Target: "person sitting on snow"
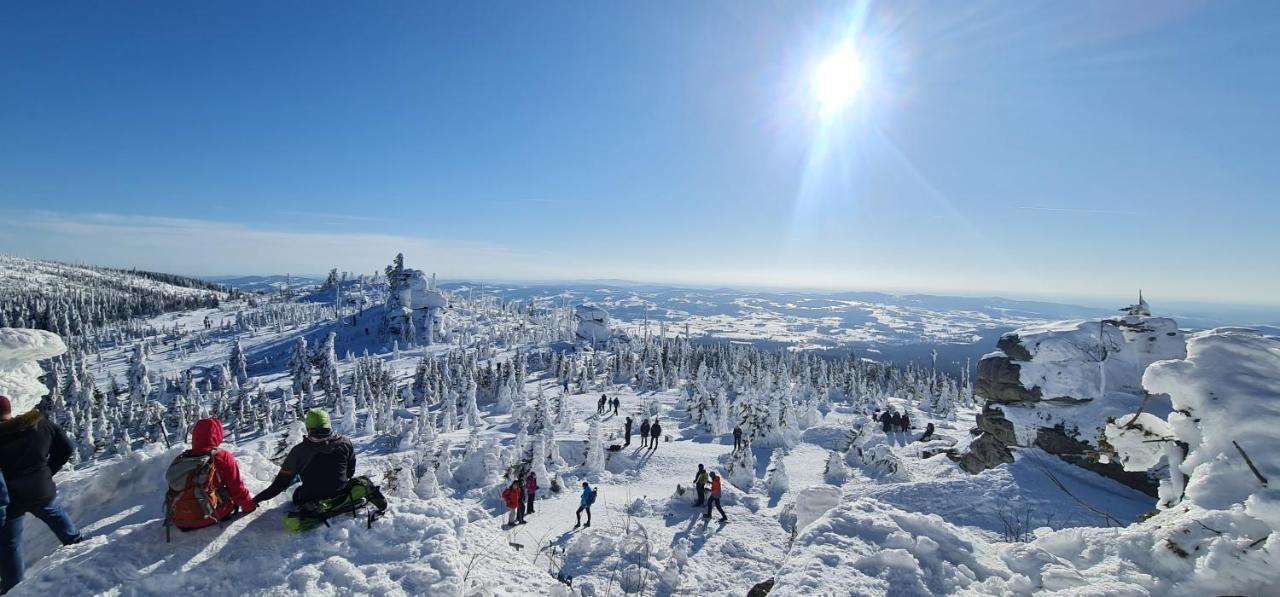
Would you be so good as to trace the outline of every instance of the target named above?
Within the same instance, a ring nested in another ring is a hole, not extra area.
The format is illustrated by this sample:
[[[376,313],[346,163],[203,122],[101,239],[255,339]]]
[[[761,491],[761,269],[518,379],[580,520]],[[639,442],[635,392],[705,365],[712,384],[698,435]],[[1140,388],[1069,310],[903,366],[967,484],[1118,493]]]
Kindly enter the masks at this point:
[[[213,475],[213,491],[221,499],[211,513],[202,512],[189,492],[175,491],[172,496],[179,500],[192,499],[188,508],[179,503],[170,504],[172,524],[180,530],[188,531],[207,527],[226,520],[239,510],[245,513],[253,512],[257,507],[241,477],[237,461],[229,450],[218,449],[224,438],[224,430],[220,420],[214,418],[198,419],[193,428],[190,449],[177,456],[171,464],[169,471],[176,477],[170,477],[170,489],[176,484],[180,489],[194,482],[190,476],[198,474],[204,466],[212,467],[205,472]]]
[[[292,448],[285,458],[277,475],[271,485],[253,498],[254,502],[259,504],[277,496],[297,480],[301,480],[302,485],[295,490],[292,496],[293,503],[300,506],[314,501],[336,497],[346,491],[355,471],[356,461],[354,448],[349,439],[332,432],[328,413],[320,409],[313,409],[307,413],[305,420],[307,434],[303,440]]]
[[[931,439],[935,431],[935,425],[931,422],[927,424],[925,431],[918,441],[927,441]]]

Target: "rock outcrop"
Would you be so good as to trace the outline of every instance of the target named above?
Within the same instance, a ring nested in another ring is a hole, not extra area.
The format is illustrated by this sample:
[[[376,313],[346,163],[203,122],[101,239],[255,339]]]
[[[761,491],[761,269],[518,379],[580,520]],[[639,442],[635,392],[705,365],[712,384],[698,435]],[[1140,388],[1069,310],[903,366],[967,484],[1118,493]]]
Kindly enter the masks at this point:
[[[1129,308],[1123,317],[1091,321],[1070,321],[1023,328],[1002,336],[996,350],[979,361],[975,393],[987,403],[976,419],[975,438],[949,455],[971,474],[1013,461],[1012,451],[1020,447],[1037,447],[1070,462],[1154,495],[1158,484],[1149,474],[1128,472],[1117,464],[1096,461],[1098,438],[1109,418],[1143,409],[1168,413],[1168,403],[1148,399],[1141,380],[1146,368],[1157,361],[1186,358],[1186,342],[1174,319],[1149,317],[1145,301],[1140,301],[1142,309]]]

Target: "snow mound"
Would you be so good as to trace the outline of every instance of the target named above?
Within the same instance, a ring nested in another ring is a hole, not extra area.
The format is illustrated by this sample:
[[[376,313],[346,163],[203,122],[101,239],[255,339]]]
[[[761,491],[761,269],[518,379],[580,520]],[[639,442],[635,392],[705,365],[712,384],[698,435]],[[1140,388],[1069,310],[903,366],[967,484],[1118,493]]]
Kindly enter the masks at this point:
[[[935,515],[907,512],[871,499],[860,498],[833,509],[799,533],[785,563],[779,570],[771,595],[849,594],[854,595],[913,595],[950,594],[962,591],[988,579],[1006,580],[1009,576],[995,549],[968,531],[950,524]]]
[[[48,392],[48,388],[39,380],[43,372],[37,361],[63,354],[67,349],[60,337],[47,331],[30,329],[0,328],[0,395],[11,397],[13,414],[21,414],[33,409]]]
[[[1246,454],[1261,475],[1272,482],[1280,482],[1280,407],[1280,343],[1252,330],[1225,328],[1202,333],[1192,338],[1186,360],[1156,363],[1144,375],[1144,384],[1150,392],[1170,395],[1174,411],[1167,420],[1175,438],[1188,445],[1185,457],[1177,468],[1187,477],[1186,498],[1207,509],[1227,509],[1240,504],[1264,486],[1251,469]]]

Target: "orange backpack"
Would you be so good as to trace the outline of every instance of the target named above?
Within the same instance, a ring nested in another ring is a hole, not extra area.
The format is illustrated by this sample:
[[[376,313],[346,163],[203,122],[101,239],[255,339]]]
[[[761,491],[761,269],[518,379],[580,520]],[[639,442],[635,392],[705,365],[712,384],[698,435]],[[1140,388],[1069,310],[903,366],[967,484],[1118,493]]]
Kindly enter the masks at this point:
[[[213,460],[218,448],[207,453],[179,455],[171,464],[167,470],[166,475],[168,486],[165,503],[165,521],[166,537],[168,541],[171,527],[189,528],[198,527],[211,520],[217,521],[214,515],[223,500],[218,491],[219,481]]]

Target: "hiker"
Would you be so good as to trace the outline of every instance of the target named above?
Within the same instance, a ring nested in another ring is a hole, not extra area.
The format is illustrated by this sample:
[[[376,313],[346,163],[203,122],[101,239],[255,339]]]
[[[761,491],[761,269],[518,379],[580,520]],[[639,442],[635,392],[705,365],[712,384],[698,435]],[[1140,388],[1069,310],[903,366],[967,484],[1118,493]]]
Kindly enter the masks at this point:
[[[81,542],[83,537],[71,519],[56,501],[57,493],[53,477],[67,462],[73,452],[73,445],[61,428],[48,419],[36,408],[17,417],[13,417],[11,400],[6,396],[0,396],[0,473],[5,477],[8,502],[5,510],[6,516],[0,529],[0,594],[6,593],[22,580],[24,572],[23,543],[24,514],[30,513],[45,523],[64,546]]]
[[[910,422],[909,415],[904,411],[899,420],[900,427],[900,431],[905,432],[910,432]]]
[[[931,439],[935,431],[935,425],[931,422],[927,424],[925,431],[918,441],[927,441]]]
[[[695,475],[694,483],[697,493],[697,499],[694,506],[699,507],[703,505],[705,501],[706,486],[709,481],[708,475],[703,464],[699,464],[698,469]]]
[[[608,401],[606,395],[602,395],[598,402],[598,413],[601,413],[605,412]]]
[[[739,425],[734,427],[733,431],[734,443],[734,450],[735,452],[742,447],[742,436],[743,432]]]
[[[616,397],[612,400],[613,413],[616,417],[619,413],[620,405],[620,399]]]
[[[524,484],[526,496],[526,504],[525,513],[530,514],[534,513],[534,503],[538,485],[536,476],[533,471],[529,471],[525,479]]]
[[[575,513],[575,517],[577,521],[574,528],[580,528],[578,526],[591,527],[591,506],[594,502],[598,491],[591,488],[588,483],[584,481],[582,485],[583,490],[580,499],[580,505]],[[587,516],[587,521],[585,525],[582,525],[580,518],[584,511]]]
[[[896,411],[890,411],[886,416],[884,426],[885,433],[891,433],[896,431],[900,424],[900,420]]]
[[[633,422],[631,417],[626,417],[624,424],[625,440],[624,447],[629,446],[631,441],[632,429]]]
[[[721,478],[716,472],[711,472],[711,490],[709,499],[707,501],[707,510],[704,516],[705,519],[710,519],[713,506],[719,512],[721,517],[720,522],[727,522],[727,517],[721,505]]]
[[[312,409],[306,414],[305,423],[307,434],[300,443],[294,446],[286,456],[277,475],[270,486],[254,497],[253,501],[258,504],[274,498],[300,478],[302,484],[292,494],[293,503],[300,506],[314,501],[335,497],[347,489],[356,467],[354,448],[349,439],[332,432],[328,413],[320,409]]]
[[[224,438],[224,431],[220,420],[211,417],[196,421],[191,436],[191,448],[178,455],[171,463],[166,474],[169,490],[166,500],[166,526],[171,525],[184,532],[207,527],[226,520],[239,511],[246,513],[254,511],[256,506],[240,475],[238,464],[231,451],[218,449]]]
[[[647,418],[641,422],[639,437],[641,442],[640,447],[642,448],[646,447],[651,426]]]
[[[514,480],[501,494],[508,511],[506,527],[515,526],[518,522],[518,515],[522,520],[522,515],[520,515],[521,504],[520,495],[522,490],[520,480]]]
[[[650,428],[651,443],[650,448],[652,450],[656,450],[661,433],[661,427],[656,418]]]

